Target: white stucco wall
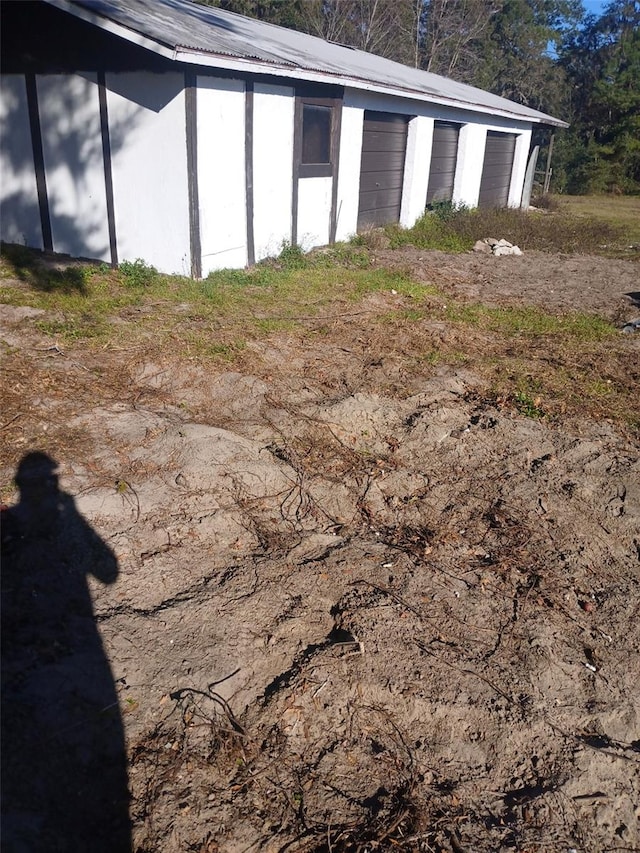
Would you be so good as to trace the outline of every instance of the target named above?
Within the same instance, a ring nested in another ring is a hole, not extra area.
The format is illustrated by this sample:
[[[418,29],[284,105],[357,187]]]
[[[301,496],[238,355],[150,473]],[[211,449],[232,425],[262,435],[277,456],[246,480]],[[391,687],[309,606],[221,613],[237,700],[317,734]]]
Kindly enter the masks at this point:
[[[36,80],[53,247],[55,252],[110,261],[110,253],[97,77],[95,74],[39,75]]]
[[[516,141],[512,174],[508,200],[508,207],[520,207],[522,199],[523,188],[526,172],[532,132],[529,130],[518,135]]]
[[[400,224],[404,227],[411,227],[424,215],[429,177],[434,126],[434,119],[430,117],[418,116],[409,122],[408,128],[404,178],[400,219]]]
[[[167,273],[191,274],[189,227],[184,75],[176,73],[127,72],[106,74],[106,79],[113,176],[115,218],[119,260],[135,260],[139,258]]]
[[[256,260],[279,254],[284,241],[290,242],[292,230],[293,150],[295,101],[293,88],[256,83],[254,90],[253,127],[254,225],[254,243]]]
[[[485,151],[487,129],[485,125],[474,123],[467,123],[462,126],[459,133],[456,169],[452,198],[453,204],[463,204],[469,207],[477,206],[479,195]]]
[[[328,244],[330,235],[330,221],[333,179],[329,177],[317,177],[315,178],[301,178],[298,182],[298,202],[297,243],[305,252],[314,247]]]
[[[0,234],[2,240],[11,243],[18,243],[42,250],[43,245],[27,103],[25,79],[23,75],[2,75],[0,89]]]
[[[197,77],[197,160],[201,250],[202,254],[202,276],[220,268],[243,268],[247,263],[246,186],[245,175],[245,84],[241,81],[220,79],[208,77]]]
[[[363,132],[364,110],[357,106],[348,106],[344,105],[342,110],[340,143],[339,148],[339,171],[338,176],[336,240],[341,241],[347,240],[356,233]]]
[[[492,131],[516,134],[516,141],[508,201],[509,207],[519,207],[521,199],[532,132],[531,125],[517,126],[493,119],[485,124],[468,123],[461,128],[459,139],[457,164],[452,201],[473,207],[477,206],[483,169],[487,132]]]

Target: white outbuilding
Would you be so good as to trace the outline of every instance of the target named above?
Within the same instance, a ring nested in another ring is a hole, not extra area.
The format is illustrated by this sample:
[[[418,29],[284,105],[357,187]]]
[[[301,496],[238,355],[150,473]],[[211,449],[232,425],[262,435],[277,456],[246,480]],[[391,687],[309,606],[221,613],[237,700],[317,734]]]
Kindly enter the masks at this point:
[[[318,38],[184,0],[27,0],[3,4],[0,174],[1,234],[3,241],[113,263],[140,258],[164,272],[203,276],[218,268],[240,268],[277,253],[287,242],[309,248],[342,240],[370,226],[396,222],[409,228],[422,216],[428,204],[442,199],[471,206],[520,206],[534,125],[567,126],[560,120],[473,87]]]

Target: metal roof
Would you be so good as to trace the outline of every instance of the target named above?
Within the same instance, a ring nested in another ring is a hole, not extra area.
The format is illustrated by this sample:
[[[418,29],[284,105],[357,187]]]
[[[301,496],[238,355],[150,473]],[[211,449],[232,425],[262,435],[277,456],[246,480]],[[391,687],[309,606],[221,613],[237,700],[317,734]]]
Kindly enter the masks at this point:
[[[54,6],[175,60],[214,68],[219,67],[335,84],[438,103],[479,112],[509,117],[518,120],[567,127],[563,121],[485,91],[429,72],[421,71],[373,54],[328,42],[313,36],[186,0],[44,0]]]

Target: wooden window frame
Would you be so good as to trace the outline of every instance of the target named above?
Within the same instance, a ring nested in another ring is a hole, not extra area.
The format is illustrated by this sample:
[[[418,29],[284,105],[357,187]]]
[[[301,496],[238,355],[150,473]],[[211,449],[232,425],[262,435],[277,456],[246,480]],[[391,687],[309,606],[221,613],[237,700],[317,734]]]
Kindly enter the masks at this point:
[[[294,127],[295,135],[294,155],[297,178],[328,177],[334,176],[337,161],[339,137],[339,128],[338,111],[341,100],[337,98],[309,97],[302,95],[297,95],[296,101]],[[331,109],[330,154],[330,161],[325,164],[302,164],[303,115],[303,109],[304,105],[327,107]]]
[[[291,243],[295,245],[298,239],[297,229],[298,211],[298,187],[300,179],[320,177],[332,179],[332,191],[329,238],[330,245],[335,242],[337,227],[337,206],[339,159],[344,90],[334,87],[327,97],[327,87],[308,84],[296,87],[295,96],[294,122],[293,178]],[[332,107],[330,153],[330,164],[302,164],[302,148],[303,108],[304,104]]]

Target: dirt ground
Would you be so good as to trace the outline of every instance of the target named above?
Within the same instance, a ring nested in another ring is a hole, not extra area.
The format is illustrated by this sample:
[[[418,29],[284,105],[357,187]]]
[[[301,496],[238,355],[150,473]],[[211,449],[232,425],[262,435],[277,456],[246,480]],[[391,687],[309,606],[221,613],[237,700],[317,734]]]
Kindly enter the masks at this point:
[[[57,459],[61,487],[118,562],[116,582],[89,581],[94,613],[117,696],[126,745],[133,850],[202,853],[253,851],[428,851],[432,853],[595,853],[640,849],[640,464],[637,444],[607,420],[549,424],[497,405],[473,370],[439,365],[408,374],[398,356],[371,347],[366,317],[389,309],[392,295],[378,294],[365,304],[369,315],[335,318],[317,336],[285,334],[254,342],[232,368],[185,360],[179,352],[125,358],[112,351],[57,350],[36,328],[34,310],[3,307],[7,404],[3,409],[3,484],[9,484],[21,455],[38,447]],[[517,259],[407,251],[377,251],[378,263],[404,266],[420,281],[436,283],[452,296],[492,304],[536,303],[552,311],[587,310],[622,324],[640,316],[638,263],[529,252]],[[46,656],[14,659],[10,668],[23,708],[29,679],[42,685],[65,656],[62,648]],[[57,681],[56,697],[74,688],[76,723],[55,735],[73,752],[85,730],[79,680]],[[7,851],[47,849],[29,845],[29,819],[10,814]],[[640,333],[628,335],[627,362],[638,371]],[[99,849],[82,840],[49,849]],[[436,340],[448,331],[440,324],[422,331]]]

